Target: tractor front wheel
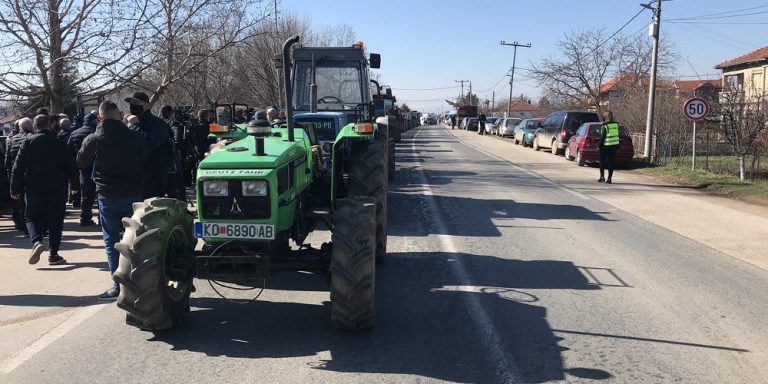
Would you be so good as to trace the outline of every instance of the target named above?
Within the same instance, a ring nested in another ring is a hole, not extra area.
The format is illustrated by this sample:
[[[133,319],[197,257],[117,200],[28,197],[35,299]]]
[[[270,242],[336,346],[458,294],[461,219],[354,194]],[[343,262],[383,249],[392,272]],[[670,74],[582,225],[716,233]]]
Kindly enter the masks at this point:
[[[141,329],[155,331],[171,328],[189,309],[189,296],[193,289],[193,269],[189,262],[192,257],[196,241],[193,230],[193,217],[187,213],[186,204],[176,199],[162,198],[152,198],[139,203],[134,203],[134,212],[132,217],[122,219],[125,230],[122,240],[114,246],[120,253],[118,268],[113,275],[113,279],[120,284],[120,293],[116,303],[118,307],[128,312],[126,322]]]

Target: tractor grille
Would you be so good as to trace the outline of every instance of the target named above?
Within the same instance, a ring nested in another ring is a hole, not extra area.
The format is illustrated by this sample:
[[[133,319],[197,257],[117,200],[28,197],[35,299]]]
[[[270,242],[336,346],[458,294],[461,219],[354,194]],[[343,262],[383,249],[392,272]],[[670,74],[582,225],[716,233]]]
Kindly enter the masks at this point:
[[[201,196],[201,208],[203,219],[268,219],[271,215],[271,205],[269,195],[262,197],[242,197],[241,180],[229,181],[229,196],[223,197],[217,197]],[[203,188],[202,184],[198,186],[202,192]]]

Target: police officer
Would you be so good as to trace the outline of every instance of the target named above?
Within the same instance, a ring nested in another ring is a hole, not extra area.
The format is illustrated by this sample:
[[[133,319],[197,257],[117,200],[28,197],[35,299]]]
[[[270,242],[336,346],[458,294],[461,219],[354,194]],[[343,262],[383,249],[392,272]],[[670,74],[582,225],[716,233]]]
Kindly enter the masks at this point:
[[[478,118],[478,134],[482,135],[485,133],[486,121],[486,116],[482,113],[481,112]]]
[[[603,114],[603,118],[604,122],[602,126],[602,133],[599,145],[600,160],[599,164],[600,170],[600,177],[597,182],[604,182],[607,184],[612,184],[612,177],[614,169],[614,159],[620,143],[619,130],[619,124],[613,120],[613,115],[611,111],[605,111]],[[608,171],[608,178],[604,179],[604,171],[607,167]]]

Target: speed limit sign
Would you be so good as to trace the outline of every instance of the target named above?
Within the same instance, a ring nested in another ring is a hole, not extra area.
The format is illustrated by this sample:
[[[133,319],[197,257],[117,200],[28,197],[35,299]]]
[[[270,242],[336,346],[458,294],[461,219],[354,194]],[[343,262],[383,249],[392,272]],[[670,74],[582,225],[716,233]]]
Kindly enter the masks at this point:
[[[683,110],[685,117],[690,120],[695,121],[699,121],[704,119],[708,115],[710,107],[708,103],[704,99],[698,98],[690,98],[684,103]]]

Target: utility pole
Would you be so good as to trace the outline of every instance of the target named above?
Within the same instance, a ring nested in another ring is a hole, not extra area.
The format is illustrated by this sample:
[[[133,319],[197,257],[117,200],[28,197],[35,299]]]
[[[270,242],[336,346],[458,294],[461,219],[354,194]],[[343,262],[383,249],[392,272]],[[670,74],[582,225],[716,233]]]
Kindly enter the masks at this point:
[[[510,83],[509,99],[507,109],[507,117],[509,117],[511,113],[511,109],[513,90],[513,84],[515,67],[516,59],[516,51],[517,47],[522,47],[531,48],[531,43],[525,44],[520,44],[516,41],[510,44],[509,44],[502,40],[499,45],[513,46],[513,62],[511,70]]]
[[[652,10],[654,22],[649,28],[649,34],[654,38],[652,52],[652,62],[649,89],[649,93],[647,113],[646,130],[646,134],[644,146],[644,157],[649,163],[652,159],[652,140],[654,128],[655,93],[656,87],[657,64],[661,15],[661,6],[662,0],[656,0],[656,7],[651,7],[650,4],[641,4],[641,6]]]
[[[493,91],[492,96],[492,101],[491,110],[494,111],[495,111],[495,91]],[[495,115],[495,112],[491,112],[494,113]]]
[[[463,90],[465,81],[466,82],[471,82],[468,80],[455,80],[455,82],[461,83],[461,91],[460,102],[463,102],[464,96]],[[471,94],[471,90],[470,88],[470,92]]]
[[[471,107],[473,99],[472,94],[472,83],[473,82],[469,81],[469,104]]]

